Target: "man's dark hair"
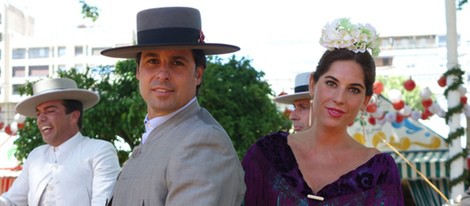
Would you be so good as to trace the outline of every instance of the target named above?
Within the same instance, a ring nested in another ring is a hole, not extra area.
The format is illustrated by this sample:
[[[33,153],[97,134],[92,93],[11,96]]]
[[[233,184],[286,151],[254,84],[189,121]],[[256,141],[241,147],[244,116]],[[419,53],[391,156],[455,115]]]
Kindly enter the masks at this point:
[[[65,108],[65,112],[66,114],[70,114],[71,112],[79,110],[80,114],[77,124],[80,130],[82,129],[83,115],[83,105],[80,101],[74,100],[63,100],[63,104]]]

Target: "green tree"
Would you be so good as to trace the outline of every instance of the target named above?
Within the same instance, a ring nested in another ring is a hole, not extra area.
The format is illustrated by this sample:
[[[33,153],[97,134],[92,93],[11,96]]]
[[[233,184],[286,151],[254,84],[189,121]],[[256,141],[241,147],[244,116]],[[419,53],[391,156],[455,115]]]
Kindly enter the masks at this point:
[[[268,83],[263,80],[264,73],[257,71],[250,65],[250,61],[245,59],[237,60],[233,57],[226,63],[222,63],[221,59],[215,58],[208,65],[205,72],[203,81],[198,98],[201,105],[206,108],[225,129],[230,136],[240,158],[244,155],[247,149],[259,138],[271,132],[281,130],[286,130],[291,127],[291,123],[281,112],[277,110],[276,106],[270,97],[274,95]]]
[[[84,19],[88,18],[92,20],[94,22],[98,19],[99,15],[99,10],[96,6],[92,6],[85,2],[87,1],[83,0],[79,0],[82,6],[81,11],[82,14]]]

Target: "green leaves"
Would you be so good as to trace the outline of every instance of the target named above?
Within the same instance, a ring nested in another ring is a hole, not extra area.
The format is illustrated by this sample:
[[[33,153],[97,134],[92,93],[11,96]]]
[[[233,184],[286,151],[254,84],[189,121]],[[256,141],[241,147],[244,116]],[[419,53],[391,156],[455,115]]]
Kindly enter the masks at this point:
[[[243,58],[239,60],[232,56],[225,64],[221,59],[215,58],[210,60],[203,77],[203,83],[199,92],[198,100],[202,106],[206,108],[225,129],[230,136],[240,158],[243,157],[247,149],[259,138],[271,132],[282,130],[288,130],[291,126],[291,122],[279,112],[271,98],[274,94],[267,82],[263,80],[264,73],[257,71],[250,65],[250,61]]]

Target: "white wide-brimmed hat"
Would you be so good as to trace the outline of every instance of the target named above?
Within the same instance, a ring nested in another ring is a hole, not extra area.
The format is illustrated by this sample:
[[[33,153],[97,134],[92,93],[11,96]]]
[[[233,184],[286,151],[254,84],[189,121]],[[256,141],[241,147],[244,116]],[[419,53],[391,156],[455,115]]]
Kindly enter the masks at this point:
[[[205,37],[201,29],[201,17],[198,9],[186,7],[164,7],[160,8],[154,8],[141,11],[137,14],[137,45],[119,47],[103,50],[101,54],[108,57],[127,58],[135,58],[137,54],[145,50],[162,49],[198,49],[203,51],[207,55],[231,53],[239,50],[240,48],[233,45],[214,43],[206,43],[204,40]]]
[[[74,80],[66,78],[56,78],[52,79],[41,80],[33,85],[33,96],[27,98],[20,102],[16,105],[15,109],[19,114],[30,117],[36,117],[36,107],[40,104],[48,101],[55,100],[75,100],[80,101],[83,105],[83,110],[89,109],[99,102],[99,95],[94,92],[85,89],[81,89],[77,88],[77,84]]]
[[[293,104],[295,100],[304,99],[309,99],[311,98],[309,92],[309,81],[311,73],[312,72],[306,72],[304,73],[300,73],[296,76],[295,81],[294,94],[288,94],[279,96],[273,99],[276,102],[286,104]]]

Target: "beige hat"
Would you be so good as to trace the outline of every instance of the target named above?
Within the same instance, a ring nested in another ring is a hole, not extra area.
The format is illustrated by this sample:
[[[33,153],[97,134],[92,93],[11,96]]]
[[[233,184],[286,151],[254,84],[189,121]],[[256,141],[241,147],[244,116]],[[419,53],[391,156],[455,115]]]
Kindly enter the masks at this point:
[[[286,104],[293,104],[295,100],[304,99],[310,99],[309,88],[308,89],[309,84],[309,80],[310,78],[311,72],[304,72],[306,73],[301,73],[296,76],[295,81],[294,94],[286,95],[282,95],[277,97],[273,99],[275,102]]]
[[[37,105],[47,101],[56,100],[75,100],[80,101],[83,105],[83,110],[89,109],[93,106],[98,103],[99,99],[99,95],[94,92],[85,89],[81,89],[77,88],[77,84],[74,80],[66,78],[56,78],[52,79],[41,80],[33,85],[33,96],[27,98],[20,102],[16,105],[15,109],[19,114],[30,117],[36,117],[36,109]]]

